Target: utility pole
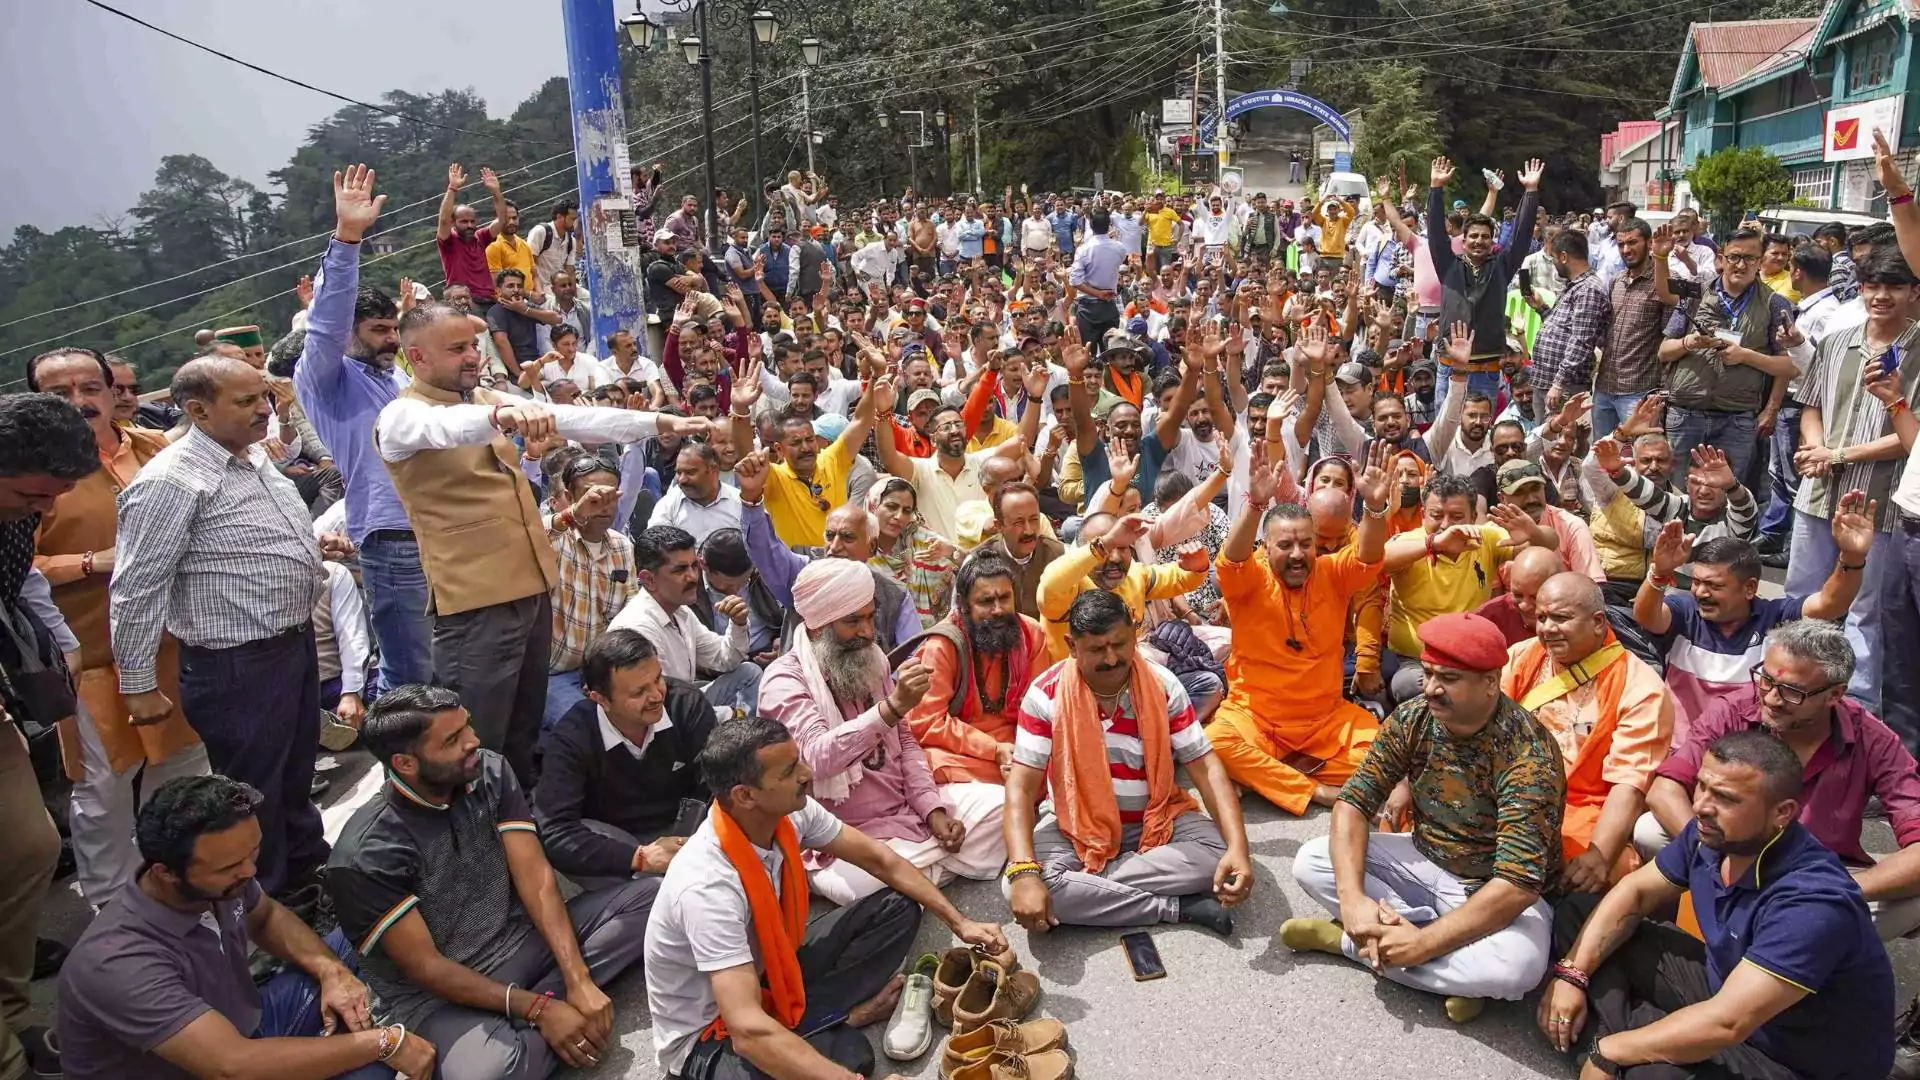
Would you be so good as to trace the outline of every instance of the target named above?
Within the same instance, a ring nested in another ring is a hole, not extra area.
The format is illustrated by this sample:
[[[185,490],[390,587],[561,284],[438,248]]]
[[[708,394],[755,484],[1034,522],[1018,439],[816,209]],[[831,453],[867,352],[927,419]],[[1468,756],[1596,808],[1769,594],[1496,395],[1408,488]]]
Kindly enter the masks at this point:
[[[973,90],[972,172],[973,176],[972,190],[977,193],[984,191],[983,180],[981,173],[980,156],[980,116],[979,87],[977,83]]]
[[[612,0],[562,0],[579,205],[579,233],[587,264],[587,285],[593,300],[592,346],[600,349],[613,332],[640,324],[641,295],[632,251],[609,241],[609,233],[616,237],[620,202],[631,197],[619,49]]]
[[[1215,138],[1219,165],[1228,165],[1229,157],[1227,142],[1226,94],[1224,76],[1224,33],[1223,0],[1213,0],[1215,57],[1216,122]]]
[[[810,96],[807,70],[804,66],[800,73],[802,98],[803,120],[803,136],[807,150],[807,167],[810,175],[815,170],[813,133],[811,125]]]

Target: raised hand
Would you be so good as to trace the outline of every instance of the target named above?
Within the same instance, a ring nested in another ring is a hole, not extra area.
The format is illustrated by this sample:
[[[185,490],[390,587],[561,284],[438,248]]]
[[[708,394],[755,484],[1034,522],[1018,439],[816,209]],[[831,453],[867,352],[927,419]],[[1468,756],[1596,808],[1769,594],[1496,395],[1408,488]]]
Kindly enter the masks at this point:
[[[762,450],[739,457],[735,467],[735,480],[741,497],[746,503],[757,504],[762,500],[768,478],[769,463],[766,451]]]
[[[1443,188],[1452,180],[1455,174],[1455,168],[1452,162],[1445,156],[1439,156],[1431,160],[1430,186],[1436,188]]]
[[[1324,323],[1315,319],[1302,330],[1298,344],[1301,353],[1309,362],[1311,370],[1324,371],[1338,351],[1330,339],[1328,328]]]
[[[449,164],[447,172],[447,184],[449,192],[456,192],[467,183],[467,178],[461,166],[457,162]]]
[[[1045,399],[1052,372],[1045,365],[1037,365],[1027,372],[1023,379],[1023,388],[1030,399]]]
[[[1530,191],[1537,191],[1545,170],[1545,164],[1543,160],[1536,158],[1528,160],[1520,172],[1519,178],[1525,190]]]
[[[1146,534],[1150,522],[1140,513],[1134,512],[1119,518],[1109,529],[1102,540],[1109,549],[1120,547],[1131,547]]]
[[[1432,536],[1432,544],[1435,551],[1448,557],[1458,557],[1474,546],[1478,545],[1481,539],[1478,527],[1470,524],[1458,524],[1449,527]]]
[[[1383,510],[1388,507],[1394,478],[1387,469],[1388,451],[1387,444],[1380,440],[1372,440],[1364,470],[1355,482],[1356,490],[1367,508]]]
[[[1831,523],[1832,536],[1842,562],[1857,566],[1865,562],[1874,540],[1878,506],[1877,501],[1868,499],[1863,491],[1856,489],[1842,496]]]
[[[1651,254],[1657,258],[1666,259],[1671,255],[1674,249],[1675,243],[1673,232],[1670,224],[1663,223],[1654,229],[1651,239]]]
[[[1737,486],[1737,481],[1728,463],[1727,454],[1712,446],[1697,446],[1690,453],[1690,477],[1695,477],[1712,487],[1730,491]]]
[[[297,282],[294,290],[300,306],[304,310],[310,307],[313,301],[315,293],[313,281],[310,275],[303,275]]]
[[[1625,464],[1622,444],[1610,435],[1594,441],[1591,450],[1597,465],[1610,476],[1621,471]]]
[[[1557,414],[1550,426],[1556,431],[1562,431],[1571,427],[1591,409],[1591,395],[1587,392],[1579,392],[1557,405],[1552,396],[1559,392],[1557,386],[1550,394],[1548,404],[1550,409],[1557,409]]]
[[[1465,321],[1456,321],[1449,330],[1445,354],[1449,363],[1456,375],[1464,375],[1463,368],[1471,362],[1472,344],[1472,332],[1470,327]]]
[[[1108,458],[1112,483],[1115,490],[1123,491],[1133,483],[1139,464],[1138,453],[1129,453],[1118,439],[1108,442]]]
[[[496,196],[501,195],[501,186],[498,177],[490,167],[482,167],[480,175],[482,184],[489,193]]]
[[[1912,189],[1902,174],[1898,163],[1883,131],[1876,127],[1872,134],[1877,180],[1889,198],[1899,198],[1912,194]]]
[[[758,368],[758,361],[750,355],[740,357],[733,372],[730,412],[748,413],[761,397],[762,389]],[[757,340],[758,335],[749,334],[750,340]]]
[[[1063,345],[1061,352],[1061,359],[1070,379],[1075,382],[1082,381],[1089,367],[1091,358],[1087,347],[1077,342]]]
[[[1696,536],[1685,532],[1681,521],[1673,520],[1664,524],[1656,538],[1651,555],[1651,570],[1662,577],[1671,577],[1678,569],[1689,561]]]
[[[1248,490],[1249,505],[1253,507],[1263,507],[1270,504],[1275,496],[1278,484],[1278,468],[1270,459],[1267,453],[1267,443],[1258,443],[1250,447],[1249,459]]]
[[[333,178],[336,224],[335,237],[346,243],[357,243],[374,224],[387,199],[386,195],[373,195],[374,171],[364,165],[348,166],[344,173],[336,171]]]
[[[894,674],[894,684],[887,700],[901,716],[910,711],[924,698],[930,683],[930,670],[915,659],[907,660]]]
[[[1643,434],[1656,434],[1664,431],[1664,411],[1666,400],[1664,393],[1655,392],[1642,399],[1634,408],[1617,433],[1635,438]]]

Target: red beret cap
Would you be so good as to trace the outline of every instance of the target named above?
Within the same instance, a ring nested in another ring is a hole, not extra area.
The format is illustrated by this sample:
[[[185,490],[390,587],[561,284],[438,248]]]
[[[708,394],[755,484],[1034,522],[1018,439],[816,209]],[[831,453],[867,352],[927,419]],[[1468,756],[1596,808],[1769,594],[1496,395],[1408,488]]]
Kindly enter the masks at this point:
[[[1500,670],[1505,665],[1508,655],[1504,635],[1492,621],[1471,612],[1437,616],[1421,624],[1416,631],[1424,646],[1420,657],[1422,661],[1459,670],[1483,672]]]

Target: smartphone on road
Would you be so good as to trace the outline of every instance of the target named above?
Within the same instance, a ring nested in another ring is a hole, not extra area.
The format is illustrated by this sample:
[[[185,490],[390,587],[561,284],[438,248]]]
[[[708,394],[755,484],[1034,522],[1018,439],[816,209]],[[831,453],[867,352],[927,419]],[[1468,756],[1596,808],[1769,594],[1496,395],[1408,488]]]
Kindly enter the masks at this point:
[[[1155,945],[1149,933],[1142,931],[1122,935],[1120,939],[1125,949],[1127,959],[1136,981],[1148,981],[1164,978],[1167,974]]]

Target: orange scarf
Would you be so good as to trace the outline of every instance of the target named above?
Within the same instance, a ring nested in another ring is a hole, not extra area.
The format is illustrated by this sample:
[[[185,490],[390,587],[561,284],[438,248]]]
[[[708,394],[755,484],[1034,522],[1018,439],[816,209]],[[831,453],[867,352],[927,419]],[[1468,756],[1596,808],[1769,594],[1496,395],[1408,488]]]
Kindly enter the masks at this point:
[[[789,819],[781,818],[773,841],[783,856],[782,887],[777,898],[770,878],[749,839],[716,799],[709,818],[722,851],[739,875],[748,901],[759,953],[764,969],[762,1000],[767,1013],[791,1030],[804,1016],[806,997],[796,947],[804,938],[808,909],[809,883],[798,846],[796,829]],[[725,1021],[717,1017],[706,1030],[715,1038],[727,1038]]]
[[[1119,850],[1123,833],[1098,706],[1075,661],[1065,665],[1056,690],[1051,793],[1059,829],[1072,843],[1077,855],[1089,873],[1099,874]],[[1196,808],[1193,800],[1175,783],[1165,691],[1145,660],[1137,658],[1133,663],[1129,693],[1142,744],[1150,800],[1144,816],[1139,850],[1145,851],[1169,842],[1177,817]]]
[[[1143,377],[1139,371],[1123,374],[1110,365],[1106,369],[1108,389],[1138,409],[1142,407],[1144,398],[1144,388]]]
[[[1583,741],[1575,762],[1564,766],[1568,802],[1563,817],[1562,837],[1564,857],[1570,859],[1585,851],[1611,786],[1602,773],[1620,717],[1620,709],[1631,653],[1622,653],[1592,676],[1595,692],[1596,724]],[[1536,637],[1509,663],[1501,690],[1518,702],[1546,678],[1550,653]],[[1602,644],[1603,649],[1618,641],[1610,627]]]

